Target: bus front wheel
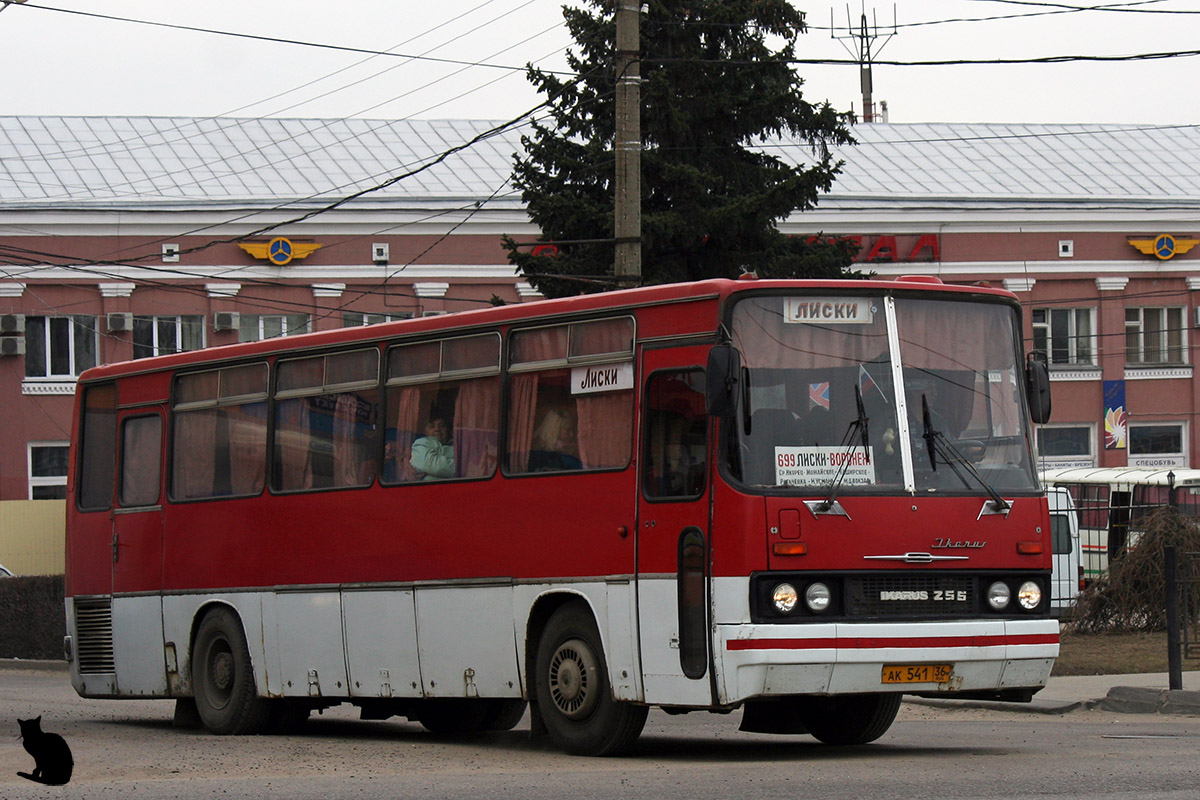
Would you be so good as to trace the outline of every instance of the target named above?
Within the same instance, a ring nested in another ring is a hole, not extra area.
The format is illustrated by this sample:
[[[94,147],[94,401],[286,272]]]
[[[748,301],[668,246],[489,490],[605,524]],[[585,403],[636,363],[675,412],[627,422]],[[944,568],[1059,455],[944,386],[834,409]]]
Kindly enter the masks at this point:
[[[902,697],[900,693],[870,694],[804,698],[798,709],[800,720],[809,733],[823,743],[831,745],[856,745],[871,742],[881,737],[889,728],[897,715]]]
[[[559,747],[572,754],[593,756],[616,755],[628,750],[640,734],[647,716],[647,707],[616,701],[612,695],[598,629],[587,607],[576,602],[558,609],[550,618],[541,636],[536,655],[535,688],[539,713],[551,737]]]
[[[213,733],[224,735],[247,735],[261,733],[270,721],[272,708],[267,701],[258,697],[251,661],[244,633],[239,618],[230,608],[220,607],[207,612],[198,629],[192,654],[192,678],[197,711],[205,727]]]

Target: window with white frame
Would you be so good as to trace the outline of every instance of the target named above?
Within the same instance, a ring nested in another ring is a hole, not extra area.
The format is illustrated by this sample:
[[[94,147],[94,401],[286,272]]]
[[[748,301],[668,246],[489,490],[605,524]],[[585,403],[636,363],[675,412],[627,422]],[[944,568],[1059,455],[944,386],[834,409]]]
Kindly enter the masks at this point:
[[[309,329],[309,314],[261,315],[241,314],[239,324],[239,342],[248,342],[307,333]]]
[[[1095,439],[1093,425],[1056,425],[1054,426],[1038,426],[1037,431],[1037,443],[1040,469],[1046,469],[1095,464]]]
[[[1129,465],[1141,467],[1187,467],[1187,440],[1184,423],[1161,422],[1157,423],[1129,425],[1128,449]]]
[[[413,312],[377,313],[343,312],[343,327],[356,327],[375,324],[403,319],[409,319],[413,317]]]
[[[1186,347],[1184,327],[1184,309],[1180,307],[1126,307],[1125,324],[1126,358],[1128,364],[1186,364]]]
[[[66,490],[69,449],[68,442],[33,442],[28,445],[28,496],[30,500],[51,499],[62,499],[66,497]]]
[[[1094,365],[1096,361],[1094,310],[1090,308],[1034,308],[1031,315],[1034,349],[1047,353],[1048,363],[1052,365]]]
[[[133,318],[133,355],[134,359],[202,349],[204,345],[204,315],[137,316]]]
[[[87,369],[97,364],[98,340],[96,315],[71,315],[67,316],[30,316],[26,318],[26,330],[25,377],[30,378],[74,378]]]

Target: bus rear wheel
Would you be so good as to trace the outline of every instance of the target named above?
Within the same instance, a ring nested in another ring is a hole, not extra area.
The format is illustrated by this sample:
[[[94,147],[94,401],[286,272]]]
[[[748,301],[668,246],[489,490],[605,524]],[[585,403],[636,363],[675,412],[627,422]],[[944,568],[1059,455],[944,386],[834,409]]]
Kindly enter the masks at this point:
[[[197,712],[205,727],[212,732],[221,735],[247,735],[261,733],[270,721],[271,707],[267,701],[258,697],[251,660],[239,617],[229,608],[221,607],[208,611],[197,630],[192,656],[192,678]]]
[[[823,743],[831,745],[853,745],[869,743],[881,737],[890,727],[897,715],[902,697],[899,693],[876,693],[868,694],[805,698],[799,705],[798,712],[802,723],[809,733]]]
[[[572,754],[593,756],[616,755],[628,750],[640,734],[647,716],[648,708],[616,701],[612,695],[598,629],[588,609],[581,604],[572,603],[557,610],[550,618],[541,636],[536,654],[535,685],[538,711],[551,737],[560,748]]]

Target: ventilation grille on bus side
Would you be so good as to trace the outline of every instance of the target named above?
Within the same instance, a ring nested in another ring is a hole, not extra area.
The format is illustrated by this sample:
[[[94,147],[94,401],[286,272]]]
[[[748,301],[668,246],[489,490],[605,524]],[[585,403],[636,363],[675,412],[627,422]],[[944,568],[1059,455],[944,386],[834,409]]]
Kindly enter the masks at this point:
[[[80,674],[107,674],[115,672],[111,602],[109,598],[101,599],[84,599],[75,601],[76,651]]]

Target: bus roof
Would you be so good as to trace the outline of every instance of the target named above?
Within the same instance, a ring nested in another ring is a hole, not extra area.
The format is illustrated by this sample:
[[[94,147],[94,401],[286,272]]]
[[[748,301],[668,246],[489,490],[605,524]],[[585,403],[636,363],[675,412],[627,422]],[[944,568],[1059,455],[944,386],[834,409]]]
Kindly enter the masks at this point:
[[[1092,467],[1071,468],[1047,470],[1040,473],[1043,484],[1058,485],[1070,483],[1168,486],[1172,484],[1177,487],[1186,486],[1200,486],[1200,470],[1183,468],[1168,469],[1125,467],[1096,468]]]
[[[549,321],[566,316],[701,299],[724,300],[732,294],[745,291],[821,290],[894,292],[898,290],[987,297],[1000,301],[1017,302],[1016,295],[1006,290],[986,286],[945,284],[932,276],[902,276],[893,280],[783,280],[759,279],[751,275],[734,280],[722,279],[659,285],[477,309],[351,328],[340,328],[299,335],[207,348],[200,350],[102,365],[86,370],[78,380],[83,383],[126,375],[248,357],[280,353],[445,330],[502,325],[540,319]]]

